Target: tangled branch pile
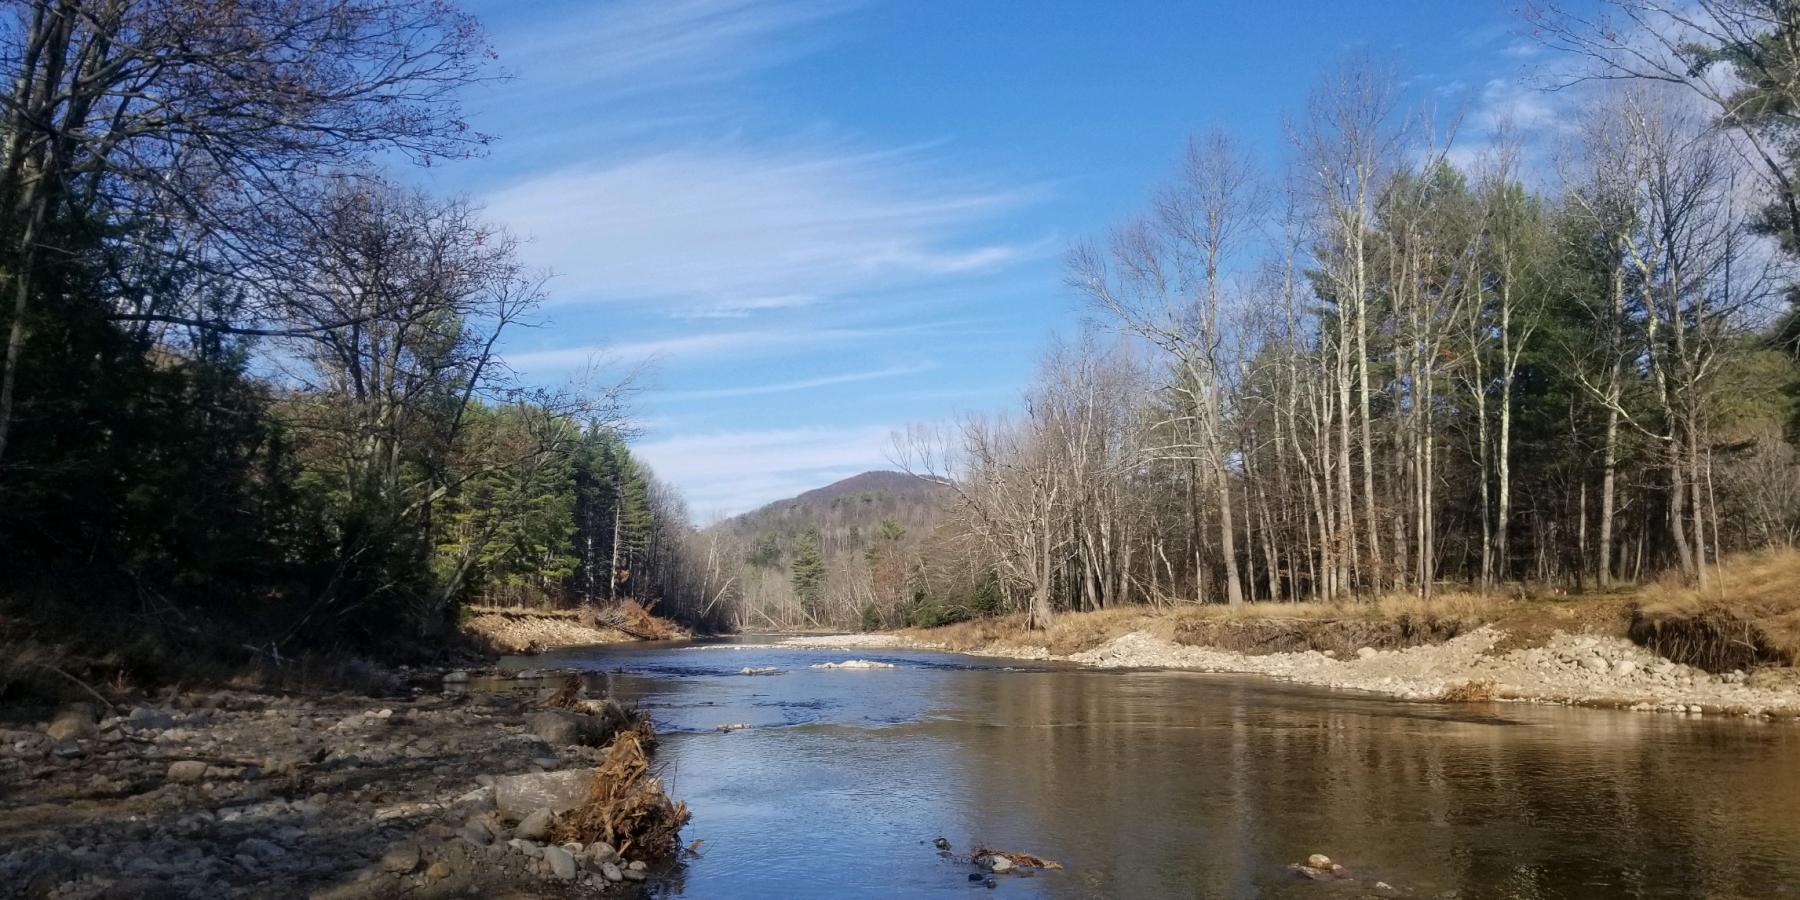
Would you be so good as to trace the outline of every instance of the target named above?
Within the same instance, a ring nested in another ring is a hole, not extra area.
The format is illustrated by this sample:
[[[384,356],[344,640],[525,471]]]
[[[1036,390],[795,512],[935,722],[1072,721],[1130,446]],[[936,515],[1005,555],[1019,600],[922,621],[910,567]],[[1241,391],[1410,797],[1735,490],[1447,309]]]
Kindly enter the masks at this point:
[[[1009,852],[996,850],[982,845],[975,848],[971,853],[971,859],[978,860],[989,857],[1005,858],[1015,866],[1059,870],[1064,867],[1057,862],[1026,853]]]
[[[681,850],[678,831],[691,817],[685,803],[672,801],[653,774],[641,734],[648,726],[646,717],[635,717],[631,728],[618,734],[604,763],[596,769],[585,801],[561,819],[559,839],[587,843],[603,841],[615,847],[622,854],[648,859],[670,858]]]
[[[615,605],[594,610],[591,624],[598,627],[615,629],[639,640],[675,640],[688,636],[667,620],[657,617],[636,601],[624,600]]]

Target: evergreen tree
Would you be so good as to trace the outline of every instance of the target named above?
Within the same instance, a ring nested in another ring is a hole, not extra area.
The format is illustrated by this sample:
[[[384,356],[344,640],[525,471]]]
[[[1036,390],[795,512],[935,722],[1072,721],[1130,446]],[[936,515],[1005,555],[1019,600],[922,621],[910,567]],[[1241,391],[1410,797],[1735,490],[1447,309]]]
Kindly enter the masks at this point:
[[[820,545],[820,536],[816,528],[810,526],[798,535],[792,550],[791,581],[794,593],[808,619],[815,617],[823,602],[826,568]]]

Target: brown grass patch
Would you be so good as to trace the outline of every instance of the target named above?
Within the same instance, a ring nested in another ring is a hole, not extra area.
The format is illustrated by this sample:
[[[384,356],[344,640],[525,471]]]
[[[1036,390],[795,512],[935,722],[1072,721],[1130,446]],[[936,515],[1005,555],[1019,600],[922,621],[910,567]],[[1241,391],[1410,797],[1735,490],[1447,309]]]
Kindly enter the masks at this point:
[[[905,635],[954,650],[973,650],[995,644],[1042,648],[1055,655],[1079,653],[1136,630],[1178,643],[1258,654],[1312,650],[1352,653],[1362,646],[1393,649],[1445,641],[1503,617],[1522,601],[1455,592],[1425,600],[1406,595],[1354,603],[1256,603],[1233,607],[1221,605],[1191,605],[1161,608],[1136,606],[1058,615],[1049,629],[1028,630],[1022,614],[975,620],[929,629],[908,629]]]
[[[647,859],[663,859],[675,856],[681,849],[679,831],[691,817],[685,803],[673,802],[651,770],[647,751],[636,729],[621,732],[610,748],[606,761],[597,767],[584,802],[559,820],[558,840],[590,843],[603,840],[624,855]]]
[[[1669,576],[1641,589],[1630,627],[1633,639],[1667,658],[1711,671],[1748,669],[1761,665],[1793,666],[1800,657],[1800,551],[1780,550],[1741,555],[1727,560],[1704,590]]]

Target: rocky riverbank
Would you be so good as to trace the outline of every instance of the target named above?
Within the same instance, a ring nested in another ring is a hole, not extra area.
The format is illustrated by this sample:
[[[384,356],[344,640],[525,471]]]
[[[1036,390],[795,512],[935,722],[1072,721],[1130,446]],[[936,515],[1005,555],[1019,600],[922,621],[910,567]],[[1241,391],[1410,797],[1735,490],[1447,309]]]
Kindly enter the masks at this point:
[[[1009,642],[958,650],[976,655],[1029,660],[1060,660],[1101,668],[1166,668],[1222,673],[1256,674],[1298,683],[1369,692],[1409,700],[1521,701],[1596,706],[1688,715],[1718,714],[1800,720],[1800,679],[1791,667],[1714,674],[1672,662],[1620,637],[1556,632],[1537,644],[1508,650],[1507,632],[1489,625],[1439,643],[1387,650],[1364,647],[1349,655],[1317,650],[1255,654],[1178,643],[1140,631],[1128,632],[1084,651],[1058,655],[1040,647]],[[853,650],[888,648],[951,649],[927,640],[892,634],[792,637],[786,645]]]
[[[643,727],[611,701],[587,701],[573,682],[542,688],[543,681],[495,682],[497,689],[470,692],[468,673],[414,674],[384,697],[288,696],[231,690],[165,695],[128,708],[64,707],[46,722],[10,724],[0,739],[0,895],[29,897],[304,897],[599,896],[631,891],[648,875],[650,859],[668,852],[619,842],[566,840],[596,773],[624,742],[636,746]]]

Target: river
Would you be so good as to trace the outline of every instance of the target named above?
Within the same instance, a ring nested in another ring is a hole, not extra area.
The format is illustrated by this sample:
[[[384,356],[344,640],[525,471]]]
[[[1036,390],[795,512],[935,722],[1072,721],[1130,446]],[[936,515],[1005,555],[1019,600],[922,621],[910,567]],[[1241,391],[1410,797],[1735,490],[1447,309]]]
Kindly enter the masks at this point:
[[[899,897],[1429,897],[1486,898],[1800,897],[1800,726],[1513,704],[1467,705],[1399,702],[1239,676],[1090,670],[911,651],[829,651],[780,648],[752,636],[721,644],[648,644],[566,649],[511,665],[580,667],[621,700],[648,708],[664,736],[658,755],[674,794],[694,810],[686,839],[702,839],[701,854],[654,882],[654,896],[694,898]],[[940,835],[960,853],[977,843],[1058,860],[1064,870],[998,878],[993,891],[967,879],[975,868],[932,847]],[[1323,883],[1299,880],[1287,866],[1322,852],[1350,869],[1354,881]],[[812,665],[855,658],[892,663],[893,669],[814,669]],[[744,668],[773,667],[780,675],[740,675]]]

